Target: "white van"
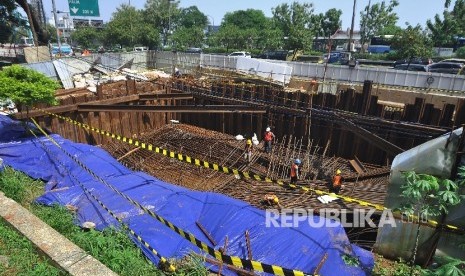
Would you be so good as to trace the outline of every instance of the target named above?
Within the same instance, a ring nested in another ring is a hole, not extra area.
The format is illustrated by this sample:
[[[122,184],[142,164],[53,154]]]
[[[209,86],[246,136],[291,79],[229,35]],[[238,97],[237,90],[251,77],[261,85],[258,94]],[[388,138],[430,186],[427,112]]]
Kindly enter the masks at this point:
[[[140,46],[136,47],[134,47],[133,51],[147,51],[148,49],[148,47]]]

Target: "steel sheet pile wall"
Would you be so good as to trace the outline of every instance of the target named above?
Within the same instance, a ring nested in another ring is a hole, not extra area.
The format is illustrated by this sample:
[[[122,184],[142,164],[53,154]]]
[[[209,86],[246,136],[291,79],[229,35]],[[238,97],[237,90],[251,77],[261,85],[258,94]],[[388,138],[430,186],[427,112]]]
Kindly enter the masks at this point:
[[[192,115],[178,115],[177,118],[183,122],[210,129],[221,131],[234,135],[240,134],[250,137],[256,132],[260,140],[262,134],[267,126],[271,126],[278,137],[288,136],[302,137],[304,141],[316,141],[321,149],[326,151],[328,155],[334,155],[346,158],[352,158],[356,156],[366,162],[377,164],[385,164],[394,157],[388,154],[380,148],[341,126],[341,121],[332,115],[334,112],[342,114],[344,118],[352,121],[357,125],[404,149],[408,149],[426,141],[435,135],[443,133],[442,127],[451,127],[455,105],[447,104],[442,108],[436,108],[430,104],[425,104],[424,99],[417,98],[415,104],[407,104],[404,109],[393,109],[377,103],[377,96],[372,96],[369,89],[362,93],[358,93],[352,89],[341,91],[335,95],[326,93],[314,94],[306,92],[297,92],[291,93],[268,86],[246,85],[213,84],[211,89],[187,87],[179,84],[178,88],[187,91],[193,92],[197,104],[218,104],[225,103],[232,104],[263,105],[268,106],[269,112],[265,115],[256,114]],[[398,127],[398,123],[382,119],[392,119],[404,121],[404,127]],[[416,126],[416,122],[439,127],[435,129],[422,126]]]
[[[61,104],[70,106],[89,101],[115,99],[110,104],[118,103],[120,98],[141,93],[157,93],[186,92],[193,93],[194,100],[159,100],[155,103],[162,105],[190,104],[194,101],[196,105],[219,104],[250,105],[268,109],[266,114],[229,113],[225,114],[203,113],[180,113],[106,112],[68,112],[63,115],[98,128],[129,137],[168,124],[171,119],[213,130],[235,135],[240,134],[250,137],[256,134],[260,140],[266,127],[270,126],[278,137],[298,137],[306,141],[312,141],[329,156],[333,155],[348,158],[356,157],[365,162],[383,165],[390,162],[394,154],[387,149],[383,142],[379,143],[362,133],[367,131],[402,149],[408,149],[443,133],[445,129],[452,126],[455,106],[447,103],[442,107],[436,107],[425,102],[424,98],[416,98],[415,104],[406,104],[403,109],[390,108],[378,103],[378,97],[371,94],[371,86],[364,89],[363,94],[351,89],[340,91],[336,94],[300,92],[289,92],[267,85],[213,83],[210,88],[203,88],[181,80],[174,84],[176,89],[171,88],[163,83],[137,82],[132,80],[99,86],[96,95],[86,91],[73,93],[76,89],[60,97]],[[104,136],[88,132],[69,124],[63,124],[57,118],[40,118],[45,126],[69,139],[94,144],[101,144],[107,141]],[[463,113],[464,101],[460,101],[457,114]],[[146,101],[133,104],[147,104],[155,102]],[[316,86],[309,89],[317,92]],[[392,119],[405,122],[400,124]]]
[[[72,111],[59,114],[75,120],[103,130],[107,130],[128,137],[134,137],[143,132],[166,124],[173,117],[173,113],[153,113],[131,112],[78,112]],[[58,97],[60,105],[71,107],[76,104],[100,100],[113,99],[117,100],[122,97],[144,93],[165,93],[170,91],[169,87],[165,89],[164,83],[158,84],[147,82],[137,82],[132,80],[98,86],[97,94],[92,93],[85,89],[74,89],[62,91],[63,95]],[[64,137],[80,142],[92,144],[102,144],[107,142],[109,138],[64,122],[54,116],[44,116],[42,117],[37,117],[38,122],[52,131],[60,134]],[[175,100],[157,100],[158,105],[175,104]],[[139,103],[142,104],[148,103],[149,101]]]

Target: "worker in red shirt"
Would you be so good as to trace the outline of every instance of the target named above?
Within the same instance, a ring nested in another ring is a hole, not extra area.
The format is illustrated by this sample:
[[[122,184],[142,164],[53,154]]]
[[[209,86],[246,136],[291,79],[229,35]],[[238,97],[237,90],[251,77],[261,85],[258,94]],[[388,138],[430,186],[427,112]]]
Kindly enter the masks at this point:
[[[342,184],[343,179],[342,178],[341,173],[342,173],[340,169],[337,169],[336,174],[337,175],[333,176],[332,183],[331,192],[337,194],[340,192]]]
[[[291,181],[290,179],[291,184],[295,184],[300,177],[299,167],[301,163],[300,159],[295,159],[292,165],[291,166],[290,177],[291,175]]]
[[[272,146],[272,142],[275,137],[274,133],[272,132],[270,127],[267,127],[264,136],[265,148],[265,152],[270,154]]]

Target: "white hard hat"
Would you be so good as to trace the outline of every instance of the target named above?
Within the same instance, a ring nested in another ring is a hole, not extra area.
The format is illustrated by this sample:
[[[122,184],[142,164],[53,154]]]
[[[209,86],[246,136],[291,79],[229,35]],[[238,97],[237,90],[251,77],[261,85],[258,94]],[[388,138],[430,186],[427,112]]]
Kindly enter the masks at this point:
[[[241,141],[245,139],[243,136],[244,135],[239,135],[241,134],[235,136],[235,138],[236,140]]]
[[[267,126],[266,131],[271,131],[271,129],[272,128],[268,127]]]

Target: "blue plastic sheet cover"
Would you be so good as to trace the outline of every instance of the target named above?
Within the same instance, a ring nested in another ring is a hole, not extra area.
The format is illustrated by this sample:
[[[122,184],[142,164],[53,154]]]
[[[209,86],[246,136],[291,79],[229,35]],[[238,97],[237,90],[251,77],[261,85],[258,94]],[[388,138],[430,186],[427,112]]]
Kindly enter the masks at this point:
[[[23,126],[5,116],[0,116],[0,156],[6,164],[32,177],[46,181],[46,192],[36,200],[44,204],[74,205],[77,209],[77,223],[81,224],[86,221],[93,221],[99,231],[110,226],[119,227],[117,221],[91,197],[84,193],[83,186],[87,189],[165,258],[180,258],[191,252],[202,253],[198,248],[127,200],[118,193],[123,194],[158,214],[182,229],[191,233],[208,245],[214,247],[195,223],[200,222],[218,244],[215,248],[219,250],[228,236],[227,254],[247,259],[247,250],[244,233],[248,231],[250,236],[253,259],[265,263],[303,271],[312,274],[327,253],[327,258],[320,270],[320,275],[369,275],[374,265],[373,254],[350,243],[344,230],[340,225],[333,227],[312,227],[307,223],[300,223],[298,227],[287,228],[273,227],[265,227],[265,212],[246,203],[217,193],[194,191],[165,182],[144,173],[132,171],[122,165],[101,148],[72,142],[57,135],[51,135],[61,148],[79,160],[108,184],[113,186],[113,189],[96,179],[67,155],[46,137],[40,137],[40,142],[34,137],[25,137],[19,128]],[[359,259],[360,263],[358,267],[347,265],[342,258],[345,253]],[[133,239],[151,261],[158,263],[158,258],[137,241]],[[309,217],[316,222],[319,217]]]

